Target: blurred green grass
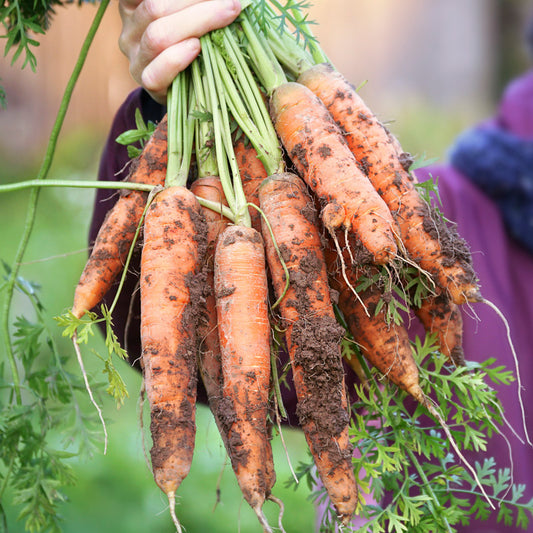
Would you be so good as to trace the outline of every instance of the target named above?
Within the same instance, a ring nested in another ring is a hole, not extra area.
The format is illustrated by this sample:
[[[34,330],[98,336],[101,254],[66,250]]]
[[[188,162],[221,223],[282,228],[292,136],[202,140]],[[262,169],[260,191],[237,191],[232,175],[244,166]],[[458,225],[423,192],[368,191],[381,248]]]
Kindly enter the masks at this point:
[[[144,415],[144,430],[141,430],[137,395],[141,384],[140,375],[120,362],[119,369],[127,384],[130,397],[118,412],[110,397],[103,400],[109,435],[109,448],[106,456],[101,453],[86,461],[72,461],[79,480],[76,485],[65,490],[69,501],[62,506],[64,532],[136,533],[141,530],[173,532],[165,498],[153,481],[143,453],[143,432],[148,440],[146,409]],[[57,341],[65,353],[72,354],[72,372],[78,372],[73,351],[51,318],[70,308],[74,288],[86,259],[87,249],[86,237],[95,193],[89,189],[58,188],[41,190],[36,222],[21,269],[21,275],[41,286],[40,298],[48,312],[50,327],[57,329]],[[179,489],[178,515],[188,533],[211,531],[226,533],[261,531],[256,518],[243,500],[229,465],[222,470],[226,458],[215,424],[208,409],[200,405],[197,415],[197,438],[192,470]],[[457,133],[472,123],[472,117],[446,114],[430,108],[413,106],[402,110],[389,127],[402,143],[405,150],[425,159],[441,158]],[[314,507],[309,499],[309,488],[303,484],[296,489],[284,487],[291,476],[287,454],[294,468],[309,457],[303,434],[296,430],[284,429],[287,451],[283,449],[278,435],[273,442],[277,474],[276,495],[285,502],[284,525],[287,531],[295,533],[314,531]],[[83,129],[61,139],[50,177],[61,179],[94,179],[105,134]],[[11,264],[23,230],[29,191],[0,194],[0,220],[3,230],[0,246],[0,259]],[[0,154],[0,184],[36,177],[39,162]],[[96,380],[102,380],[100,363],[87,348],[84,353],[85,363],[90,374]],[[16,522],[17,508],[8,507],[9,532],[24,532],[23,524]],[[15,296],[11,318],[23,314],[31,315],[31,309]],[[265,510],[271,523],[276,525],[278,508],[268,501]],[[102,351],[103,339],[97,338],[94,345],[95,351]],[[220,476],[220,503],[214,508]]]

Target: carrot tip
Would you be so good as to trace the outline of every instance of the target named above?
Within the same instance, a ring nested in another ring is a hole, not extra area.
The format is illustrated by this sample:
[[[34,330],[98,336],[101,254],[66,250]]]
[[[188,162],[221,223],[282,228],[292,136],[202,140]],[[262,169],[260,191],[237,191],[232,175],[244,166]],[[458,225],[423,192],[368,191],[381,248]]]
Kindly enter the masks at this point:
[[[177,518],[175,511],[175,495],[174,491],[170,491],[167,493],[167,497],[169,502],[169,508],[172,520],[176,529],[177,533],[182,533],[182,530],[181,525],[178,519]]]
[[[263,532],[266,533],[273,533],[273,531],[266,518],[262,510],[259,506],[257,506],[253,508],[253,509],[257,516],[259,521],[263,528]]]

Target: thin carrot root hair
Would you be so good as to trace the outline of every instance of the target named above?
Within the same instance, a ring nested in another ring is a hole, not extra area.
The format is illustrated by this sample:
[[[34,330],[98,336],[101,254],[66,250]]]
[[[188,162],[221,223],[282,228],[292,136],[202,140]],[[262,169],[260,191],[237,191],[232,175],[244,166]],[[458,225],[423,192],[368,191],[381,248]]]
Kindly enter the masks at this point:
[[[141,387],[139,393],[139,423],[141,434],[141,445],[145,462],[150,472],[153,473],[151,462],[148,454],[147,449],[146,441],[144,431],[144,419],[143,417],[144,405],[146,398],[146,391],[144,378],[143,376],[141,383]]]
[[[485,490],[475,470],[463,455],[453,437],[447,424],[435,407],[427,396],[423,396],[425,400],[423,404],[428,410],[430,414],[436,418],[446,435],[452,447],[459,458],[470,472],[485,499],[493,510],[495,509],[494,505]]]
[[[170,515],[174,525],[176,528],[177,533],[182,533],[182,528],[175,511],[176,502],[175,493],[174,491],[169,491],[167,494],[167,499],[168,497]]]
[[[270,494],[267,499],[275,503],[279,506],[280,510],[278,517],[278,526],[279,530],[283,533],[286,533],[284,528],[282,522],[284,511],[284,505],[282,500]]]
[[[80,367],[84,381],[85,387],[89,396],[91,402],[97,411],[99,418],[101,422],[104,434],[104,456],[107,452],[108,440],[108,436],[107,427],[103,415],[102,411],[100,407],[96,401],[92,392],[88,379],[88,377],[83,361],[80,348],[77,339],[77,333],[75,332],[73,333],[72,340],[77,358],[78,363]]]
[[[518,357],[512,340],[510,328],[508,321],[499,308],[492,302],[483,298],[480,303],[483,303],[489,306],[500,318],[505,326],[508,343],[511,350],[515,366],[517,381],[517,387],[518,399],[520,407],[523,426],[523,429],[527,443],[531,446],[533,446],[533,444],[530,439],[526,419],[525,408],[522,395],[523,385],[522,387],[521,376]]]

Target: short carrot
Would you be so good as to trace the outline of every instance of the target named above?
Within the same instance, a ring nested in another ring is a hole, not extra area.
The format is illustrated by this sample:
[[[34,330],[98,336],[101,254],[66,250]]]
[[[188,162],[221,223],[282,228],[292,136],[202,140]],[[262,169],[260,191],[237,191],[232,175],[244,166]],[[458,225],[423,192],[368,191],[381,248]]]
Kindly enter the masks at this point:
[[[410,258],[414,260],[451,294],[453,301],[458,304],[468,301],[478,301],[480,296],[468,246],[444,221],[418,193],[413,176],[407,171],[398,152],[399,145],[364,102],[350,83],[329,64],[319,64],[303,72],[298,80],[319,97],[343,131],[349,147],[367,174],[374,187],[385,201],[398,224],[402,241]]]
[[[122,270],[147,201],[147,193],[133,190],[123,194],[108,213],[99,231],[88,260],[75,290],[72,313],[78,318],[99,304]],[[161,186],[165,181],[167,157],[167,120],[166,115],[160,122],[138,158],[133,161],[127,181]]]
[[[352,449],[348,435],[348,423],[349,419],[340,344],[344,331],[337,323],[331,302],[327,274],[313,201],[307,193],[305,184],[295,174],[280,174],[269,177],[259,189],[260,206],[271,228],[276,244],[289,272],[289,284],[285,293],[286,276],[268,226],[264,223],[263,232],[272,282],[279,304],[298,402],[297,414],[322,481],[341,521],[346,524],[355,512],[358,494],[351,462]]]
[[[154,478],[157,484],[168,497],[172,513],[176,490],[189,471],[194,449],[195,431],[195,412],[197,377],[195,332],[198,313],[197,304],[202,290],[198,278],[202,257],[205,252],[205,221],[195,196],[185,187],[175,186],[166,188],[156,195],[148,210],[144,224],[144,245],[142,250],[140,286],[141,292],[141,322],[142,364],[146,393],[150,404],[152,441],[151,456]]]
[[[436,335],[438,344],[442,353],[446,355],[455,366],[464,366],[465,361],[462,343],[463,335],[463,322],[460,308],[450,299],[446,293],[439,293],[441,294],[428,296],[422,300],[420,307],[415,307],[414,312],[427,331]]]
[[[360,168],[345,141],[339,128],[322,102],[306,86],[288,81],[275,89],[271,98],[271,112],[276,130],[294,165],[309,186],[318,196],[323,206],[322,219],[325,227],[331,232],[340,229],[352,231],[363,244],[377,264],[386,264],[395,256],[397,249],[395,240],[396,224],[387,206]]]
[[[215,293],[224,385],[221,415],[225,428],[233,468],[243,495],[258,517],[265,531],[271,531],[262,512],[262,507],[266,497],[272,468],[265,465],[268,458],[267,444],[268,439],[267,420],[270,377],[270,328],[268,312],[268,291],[262,235],[252,228],[236,225],[227,227],[219,238],[215,254]]]
[[[327,254],[331,286],[338,292],[338,306],[355,341],[360,347],[364,357],[390,381],[413,396],[419,403],[426,404],[425,397],[419,383],[419,372],[413,356],[407,331],[404,326],[387,320],[383,309],[376,313],[380,301],[384,296],[380,287],[375,283],[365,289],[358,292],[359,300],[354,297],[352,286],[358,288],[362,276],[371,277],[375,272],[375,267],[358,268],[352,265],[342,274],[341,269],[331,258],[337,259],[334,254]]]

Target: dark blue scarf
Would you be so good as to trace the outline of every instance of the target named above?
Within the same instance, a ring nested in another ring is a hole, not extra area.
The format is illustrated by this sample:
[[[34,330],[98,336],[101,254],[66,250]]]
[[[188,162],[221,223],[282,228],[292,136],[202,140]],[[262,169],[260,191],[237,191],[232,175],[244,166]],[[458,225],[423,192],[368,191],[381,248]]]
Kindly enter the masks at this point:
[[[450,153],[451,163],[489,197],[493,200],[500,210],[509,234],[533,254],[533,141],[526,141],[510,133],[497,129],[474,128],[462,134],[457,140]]]

